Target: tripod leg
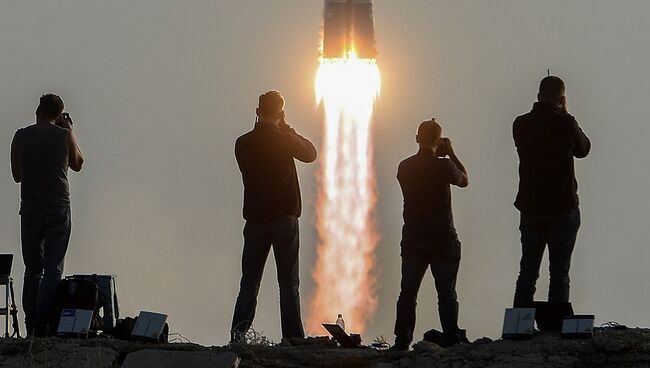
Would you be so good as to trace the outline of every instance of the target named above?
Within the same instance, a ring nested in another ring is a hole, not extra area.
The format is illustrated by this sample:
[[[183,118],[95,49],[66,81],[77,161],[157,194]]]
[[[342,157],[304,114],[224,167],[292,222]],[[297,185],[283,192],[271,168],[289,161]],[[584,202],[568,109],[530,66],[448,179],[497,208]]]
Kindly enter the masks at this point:
[[[5,286],[5,313],[6,311],[5,318],[5,333],[4,337],[9,339],[9,319],[10,315],[9,312],[10,308],[9,307],[9,295],[10,285],[8,284],[6,285]]]
[[[10,291],[11,301],[11,308],[12,326],[13,332],[11,337],[21,338],[20,331],[18,316],[18,311],[17,307],[15,303],[15,295],[14,290],[13,279],[10,279],[9,287]]]

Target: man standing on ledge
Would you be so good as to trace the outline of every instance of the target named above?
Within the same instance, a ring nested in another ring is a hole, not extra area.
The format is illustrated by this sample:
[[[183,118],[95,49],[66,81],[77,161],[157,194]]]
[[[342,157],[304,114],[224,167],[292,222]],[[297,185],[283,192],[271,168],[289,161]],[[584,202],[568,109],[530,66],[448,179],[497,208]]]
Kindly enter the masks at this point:
[[[465,332],[458,327],[458,303],[455,289],[461,254],[461,245],[454,226],[452,211],[450,184],[463,188],[468,186],[468,176],[464,166],[456,155],[449,138],[441,138],[442,128],[434,119],[420,124],[416,138],[419,148],[418,152],[400,163],[397,176],[401,187],[404,199],[402,240],[401,245],[402,267],[401,290],[397,304],[397,315],[394,332],[396,337],[393,350],[408,350],[413,338],[416,318],[416,302],[419,289],[425,273],[430,268],[438,295],[438,309],[445,340],[451,345],[457,342],[466,341]]]
[[[569,302],[570,281],[569,274],[571,258],[580,224],[579,202],[577,192],[578,187],[574,171],[574,157],[583,158],[587,156],[591,147],[590,141],[580,128],[575,118],[568,113],[565,92],[565,84],[559,77],[549,76],[542,80],[539,88],[538,101],[534,105],[532,111],[517,118],[513,125],[513,135],[520,161],[519,170],[520,184],[515,206],[521,212],[520,223],[522,250],[519,275],[516,285],[513,307],[532,307],[540,266],[545,249],[548,244],[550,267],[549,302]]]
[[[238,138],[235,145],[235,154],[242,177],[244,188],[243,216],[246,221],[244,229],[244,246],[242,258],[242,276],[231,328],[231,343],[245,343],[245,335],[252,323],[255,315],[258,293],[266,260],[272,246],[276,262],[280,297],[282,338],[305,338],[301,317],[299,291],[299,230],[298,219],[301,213],[301,194],[294,159],[307,163],[315,161],[317,157],[316,149],[312,143],[300,135],[286,123],[284,110],[285,100],[278,91],[269,91],[259,97],[259,103],[256,112],[258,119],[253,130]]]
[[[57,326],[48,326],[48,319],[55,290],[62,276],[71,230],[70,196],[67,175],[68,167],[77,172],[81,170],[84,160],[73,132],[73,121],[67,113],[63,113],[64,105],[60,97],[52,94],[46,94],[41,97],[36,113],[36,124],[20,129],[15,133],[11,147],[11,167],[14,180],[21,185],[21,204],[20,208],[22,251],[25,266],[25,270],[22,302],[25,313],[25,322],[28,336],[44,336]]]

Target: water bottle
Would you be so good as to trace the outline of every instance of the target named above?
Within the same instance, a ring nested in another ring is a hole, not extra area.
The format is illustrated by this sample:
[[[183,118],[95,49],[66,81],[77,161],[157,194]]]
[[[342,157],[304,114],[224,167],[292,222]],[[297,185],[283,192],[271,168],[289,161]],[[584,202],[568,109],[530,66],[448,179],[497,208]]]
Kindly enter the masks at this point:
[[[338,314],[338,319],[337,317],[336,323],[344,332],[345,330],[345,322],[342,316],[342,314]]]

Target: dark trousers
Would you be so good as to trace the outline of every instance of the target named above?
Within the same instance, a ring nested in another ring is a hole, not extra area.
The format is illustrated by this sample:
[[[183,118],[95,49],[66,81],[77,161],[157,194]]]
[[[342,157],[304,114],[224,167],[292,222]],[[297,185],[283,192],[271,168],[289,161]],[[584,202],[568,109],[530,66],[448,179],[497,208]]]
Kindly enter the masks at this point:
[[[62,277],[65,256],[67,251],[71,230],[71,212],[69,206],[55,206],[44,208],[34,212],[21,213],[21,229],[22,251],[25,268],[22,302],[25,315],[25,322],[29,334],[35,328],[46,328],[54,293]]]
[[[513,307],[531,307],[533,301],[542,258],[546,247],[548,244],[550,268],[550,280],[548,302],[569,302],[570,282],[569,273],[572,253],[574,249],[578,230],[580,226],[580,213],[579,208],[562,213],[543,215],[538,215],[522,213],[520,225],[522,249],[522,257],[520,263],[520,272],[517,280]]]
[[[269,252],[272,246],[276,263],[280,297],[281,326],[283,338],[304,337],[304,333],[301,316],[299,290],[299,227],[297,219],[286,219],[268,224],[258,224],[247,222],[244,228],[244,246],[242,258],[242,276],[232,322],[231,339],[236,341],[247,332],[253,321],[255,314],[258,294],[264,268]]]
[[[455,289],[460,260],[460,243],[456,240],[451,246],[452,250],[442,255],[431,254],[416,252],[402,253],[402,271],[401,290],[397,304],[397,316],[394,331],[396,338],[396,344],[408,344],[412,342],[416,319],[417,294],[426,271],[429,267],[433,276],[438,296],[438,310],[443,332],[450,334],[458,332],[458,307],[457,294]]]

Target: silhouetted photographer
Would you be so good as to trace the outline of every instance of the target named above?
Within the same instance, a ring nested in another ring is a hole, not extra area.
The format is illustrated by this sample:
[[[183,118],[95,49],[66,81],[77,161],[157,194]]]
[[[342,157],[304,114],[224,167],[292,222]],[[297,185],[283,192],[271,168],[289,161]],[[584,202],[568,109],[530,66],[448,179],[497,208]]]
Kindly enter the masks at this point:
[[[64,104],[60,97],[52,94],[46,94],[41,97],[36,113],[36,123],[18,130],[14,136],[11,148],[11,167],[14,180],[21,185],[21,203],[20,207],[22,251],[25,267],[22,304],[25,312],[25,320],[28,336],[34,335],[43,336],[57,327],[47,325],[54,292],[62,276],[71,229],[70,194],[67,175],[69,168],[77,172],[81,170],[84,160],[73,132],[73,121],[69,114],[63,112]]]
[[[407,350],[413,339],[416,317],[416,307],[417,295],[425,273],[430,268],[438,295],[438,310],[443,331],[442,338],[450,344],[466,341],[465,332],[458,327],[458,304],[456,290],[456,283],[461,255],[461,246],[453,221],[450,184],[463,188],[468,186],[468,176],[465,167],[456,155],[450,139],[441,137],[442,128],[434,119],[420,124],[416,138],[419,148],[418,152],[400,163],[397,176],[401,187],[404,199],[403,217],[404,221],[401,245],[402,267],[401,290],[397,304],[397,316],[395,326],[395,344],[392,350]]]
[[[244,247],[242,257],[242,276],[231,328],[231,342],[245,342],[245,335],[254,319],[259,289],[266,260],[272,246],[276,263],[279,288],[282,334],[283,338],[304,337],[299,298],[299,219],[301,212],[301,194],[294,159],[307,163],[315,161],[317,156],[315,147],[286,123],[284,110],[285,100],[278,91],[269,91],[259,97],[259,104],[256,111],[258,119],[253,130],[238,138],[235,147],[235,154],[242,176],[244,191],[243,217],[246,221],[244,229]]]
[[[585,158],[591,149],[591,143],[567,108],[564,82],[558,77],[550,76],[543,79],[540,84],[538,99],[531,112],[518,117],[513,123],[513,136],[520,162],[519,169],[519,189],[515,203],[516,208],[521,212],[520,223],[522,255],[514,299],[514,307],[532,307],[540,267],[546,246],[548,246],[550,266],[550,280],[548,302],[569,302],[570,281],[569,273],[572,254],[581,220],[577,190],[578,186],[574,170],[574,158]]]

